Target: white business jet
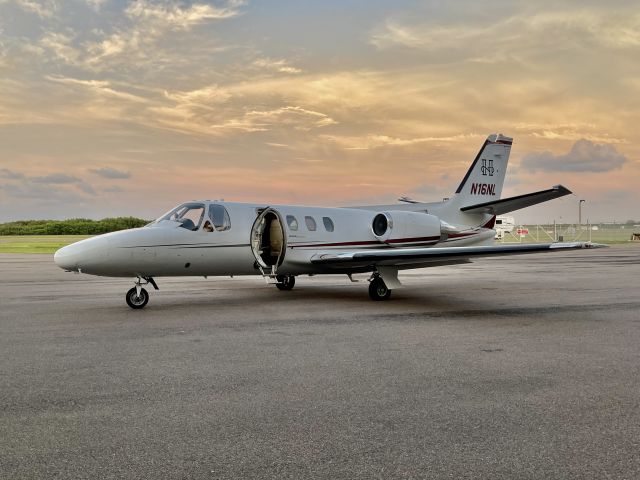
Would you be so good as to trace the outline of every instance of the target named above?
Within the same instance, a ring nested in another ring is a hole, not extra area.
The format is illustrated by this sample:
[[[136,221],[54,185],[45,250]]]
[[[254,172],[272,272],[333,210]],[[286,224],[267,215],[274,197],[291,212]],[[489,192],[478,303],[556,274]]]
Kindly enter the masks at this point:
[[[401,286],[398,270],[467,263],[474,257],[560,251],[597,246],[589,243],[563,243],[494,245],[494,225],[496,216],[572,193],[561,185],[545,190],[504,199],[500,199],[512,142],[512,138],[494,134],[487,138],[453,196],[443,202],[423,203],[402,197],[400,204],[339,208],[237,203],[217,201],[191,201],[178,206],[144,227],[96,236],[62,248],[55,253],[54,262],[64,270],[102,276],[135,278],[135,286],[126,293],[127,304],[134,309],[144,308],[150,296],[143,286],[149,284],[158,289],[155,278],[166,276],[214,276],[261,275],[281,290],[292,290],[297,275],[342,274],[370,273],[369,294],[372,300],[388,300],[392,290]]]

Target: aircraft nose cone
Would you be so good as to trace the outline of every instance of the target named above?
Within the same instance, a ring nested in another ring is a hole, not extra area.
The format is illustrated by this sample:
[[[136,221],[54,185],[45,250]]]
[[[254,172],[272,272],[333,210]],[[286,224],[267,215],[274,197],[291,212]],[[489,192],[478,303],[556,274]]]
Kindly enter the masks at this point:
[[[106,253],[107,241],[104,236],[98,236],[83,240],[61,248],[54,255],[54,262],[61,268],[68,271],[80,271],[84,273],[90,273],[100,267],[104,263]]]
[[[78,268],[79,252],[79,248],[75,245],[72,244],[61,248],[55,252],[54,257],[54,261],[58,267],[68,271],[76,271]]]

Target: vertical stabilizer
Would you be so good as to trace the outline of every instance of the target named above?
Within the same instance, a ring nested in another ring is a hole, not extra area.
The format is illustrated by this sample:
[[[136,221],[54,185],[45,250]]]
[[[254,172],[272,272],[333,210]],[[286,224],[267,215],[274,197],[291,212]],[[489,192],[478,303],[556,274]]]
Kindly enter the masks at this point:
[[[508,160],[513,139],[499,134],[493,134],[488,136],[483,145],[452,198],[457,207],[461,208],[465,206],[496,200],[500,198],[504,182]]]

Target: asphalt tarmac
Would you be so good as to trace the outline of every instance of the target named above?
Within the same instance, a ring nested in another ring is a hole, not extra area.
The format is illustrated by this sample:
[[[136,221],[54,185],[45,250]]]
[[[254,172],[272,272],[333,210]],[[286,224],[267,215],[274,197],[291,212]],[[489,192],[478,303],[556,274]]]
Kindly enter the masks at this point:
[[[437,478],[640,479],[640,244],[603,249],[480,260],[473,264],[403,272],[400,277],[408,287],[394,291],[389,302],[370,302],[366,282],[352,284],[344,277],[303,277],[292,292],[281,292],[257,278],[157,279],[160,287],[143,311],[128,309],[124,296],[133,280],[100,278],[61,272],[47,255],[0,255],[0,478],[149,478],[346,478]]]

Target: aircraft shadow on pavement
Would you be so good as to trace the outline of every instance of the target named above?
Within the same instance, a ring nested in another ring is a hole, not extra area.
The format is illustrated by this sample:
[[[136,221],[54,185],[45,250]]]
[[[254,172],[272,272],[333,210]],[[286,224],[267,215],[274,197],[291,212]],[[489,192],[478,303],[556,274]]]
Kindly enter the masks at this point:
[[[242,310],[255,311],[268,307],[272,313],[301,311],[312,312],[320,312],[323,308],[336,310],[335,314],[340,316],[339,308],[357,305],[363,313],[384,313],[426,311],[431,312],[452,312],[469,309],[489,311],[495,304],[476,298],[470,298],[466,295],[444,294],[442,290],[429,290],[429,286],[409,286],[405,288],[394,290],[390,299],[380,302],[369,299],[367,292],[367,283],[352,285],[299,285],[292,291],[281,292],[272,287],[258,286],[254,288],[226,289],[202,289],[185,291],[158,292],[145,310],[150,312],[182,310],[186,308],[195,315],[205,311],[210,312],[213,307],[220,313]],[[122,305],[114,305],[107,306],[122,311]]]

